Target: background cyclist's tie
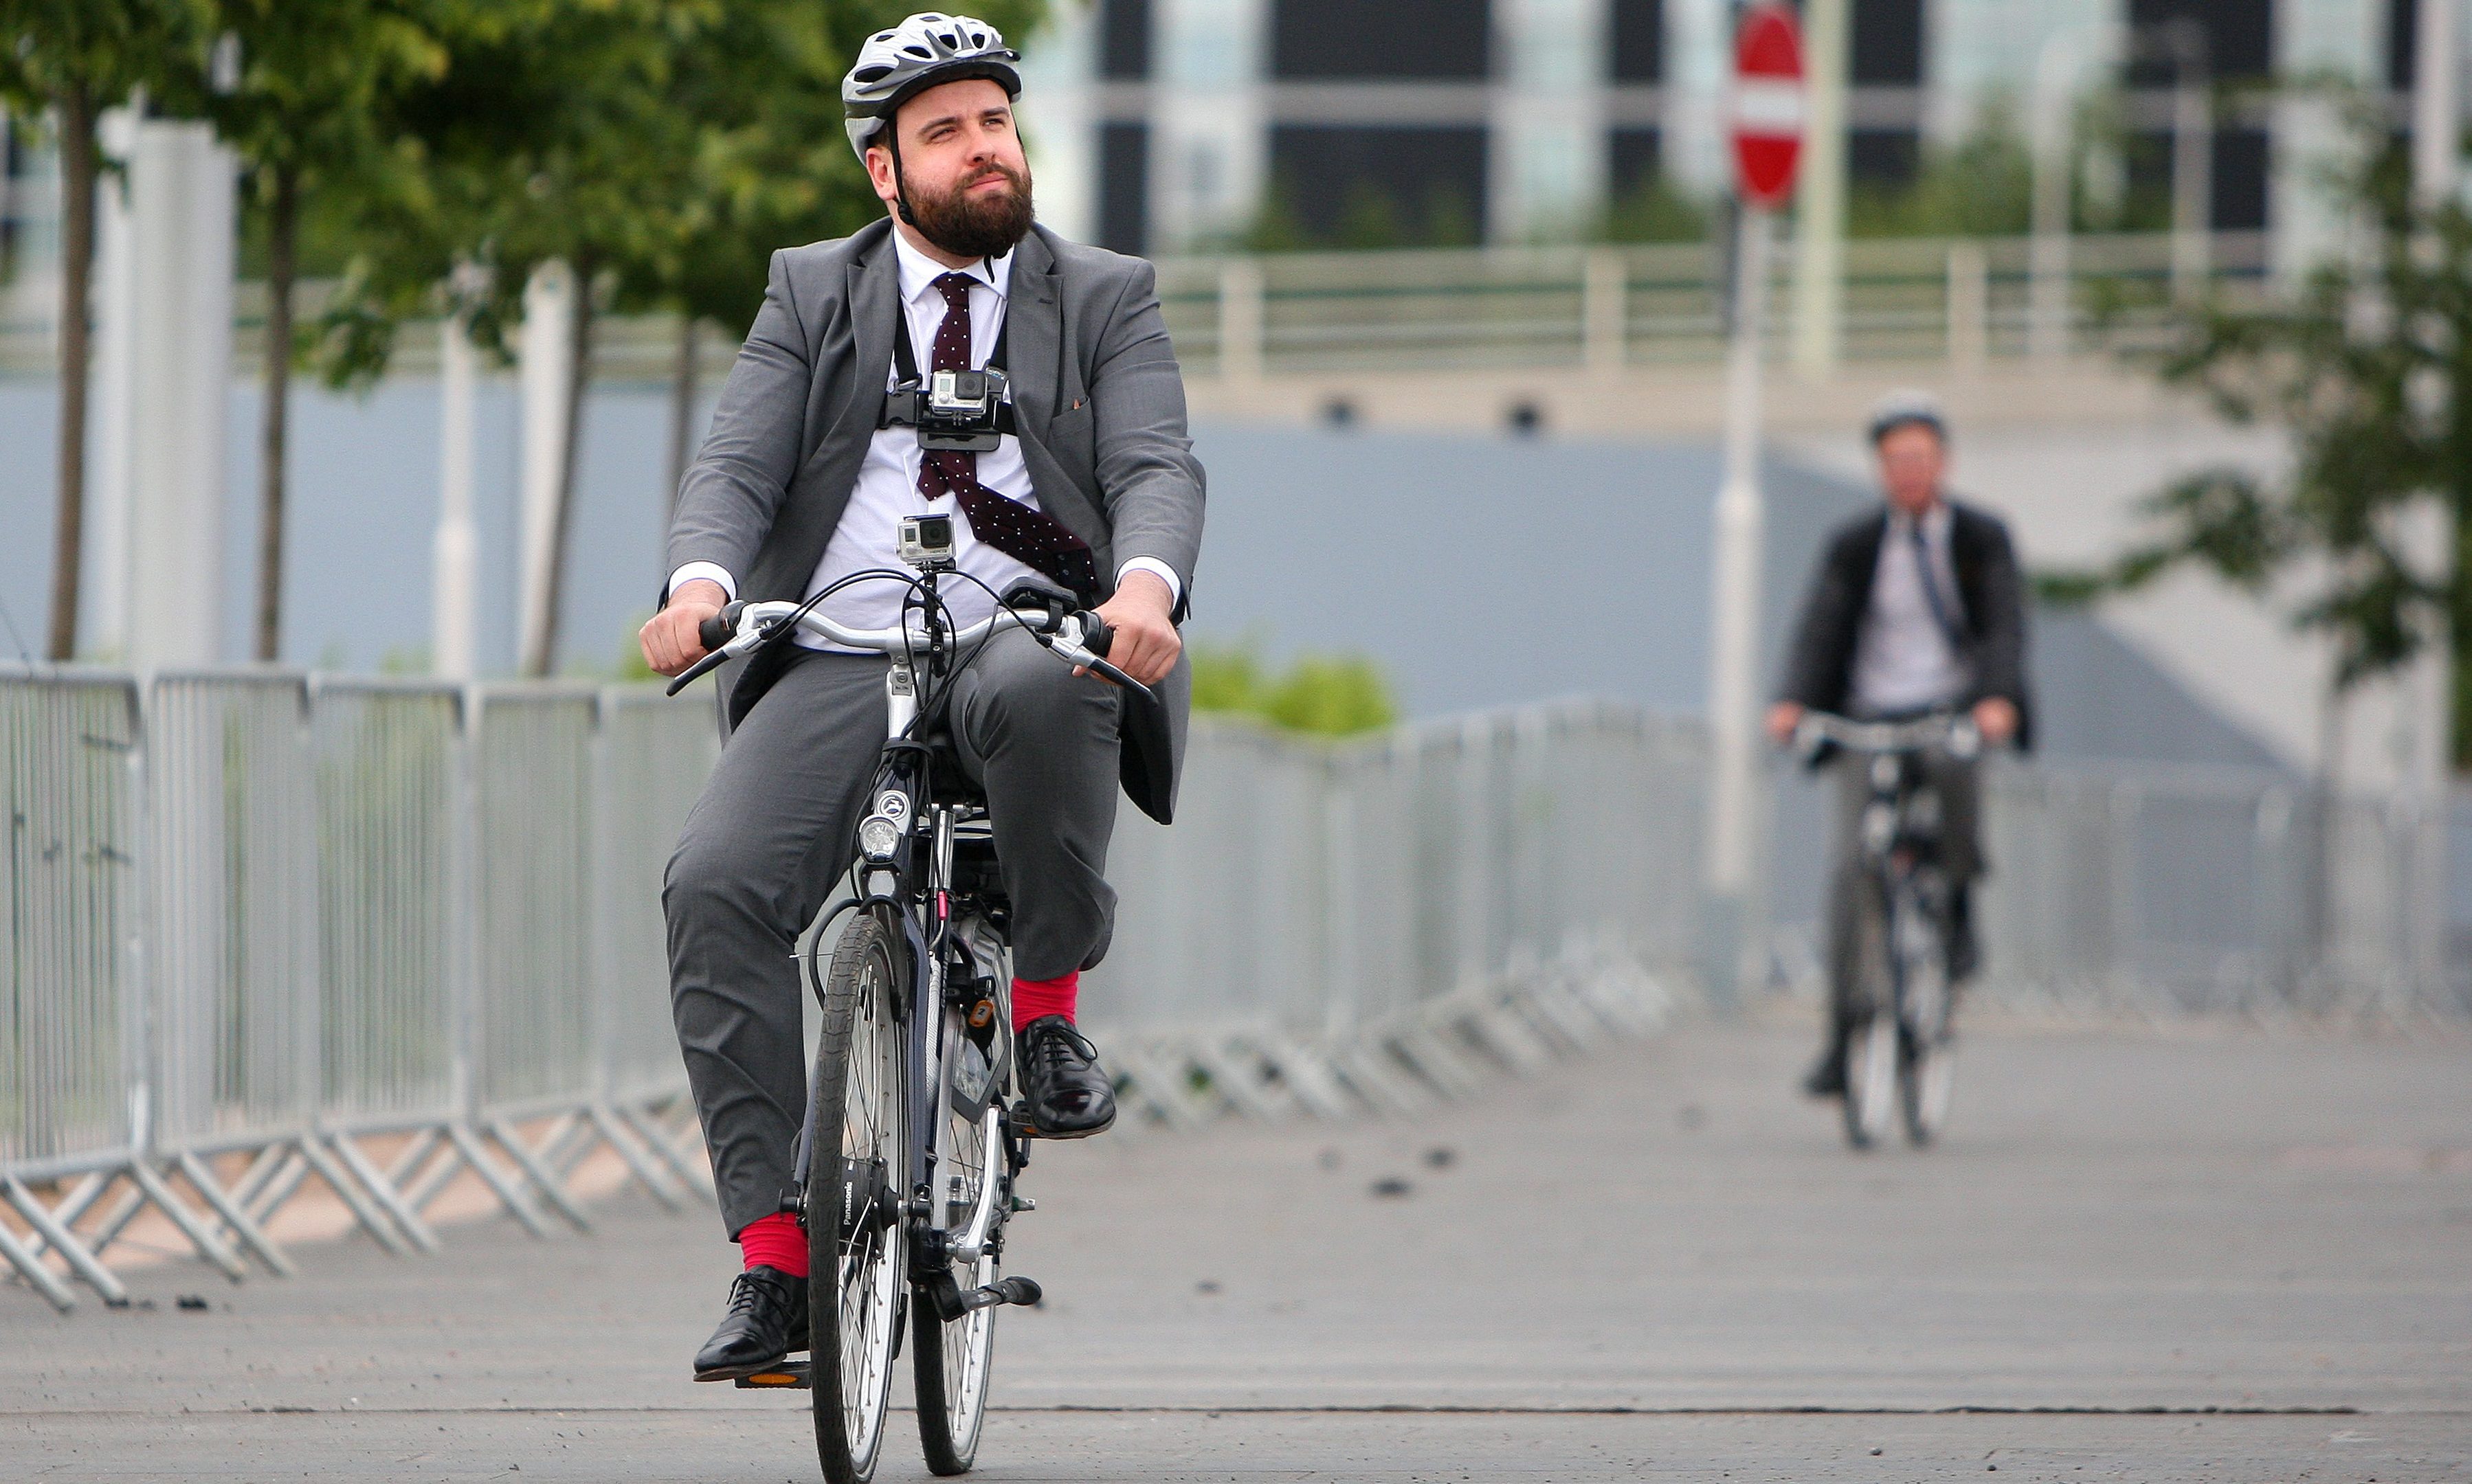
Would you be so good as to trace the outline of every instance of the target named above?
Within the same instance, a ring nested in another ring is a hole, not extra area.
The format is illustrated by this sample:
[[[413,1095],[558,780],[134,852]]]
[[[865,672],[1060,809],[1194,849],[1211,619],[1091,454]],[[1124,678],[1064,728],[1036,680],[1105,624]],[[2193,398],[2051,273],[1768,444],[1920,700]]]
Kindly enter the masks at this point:
[[[1961,633],[1950,612],[1936,576],[1928,542],[1920,521],[1910,523],[1909,533],[1913,549],[1913,556],[1926,603],[1934,619],[1953,648],[1962,650],[1963,646]]]
[[[956,497],[974,536],[1071,590],[1085,604],[1095,604],[1100,598],[1093,554],[1084,541],[1054,518],[981,484],[976,476],[976,454],[958,452],[924,452],[917,483],[921,494],[931,502],[949,494]],[[947,311],[934,341],[930,370],[970,370],[971,323],[967,299],[972,277],[953,271],[937,277],[933,285],[946,301]]]

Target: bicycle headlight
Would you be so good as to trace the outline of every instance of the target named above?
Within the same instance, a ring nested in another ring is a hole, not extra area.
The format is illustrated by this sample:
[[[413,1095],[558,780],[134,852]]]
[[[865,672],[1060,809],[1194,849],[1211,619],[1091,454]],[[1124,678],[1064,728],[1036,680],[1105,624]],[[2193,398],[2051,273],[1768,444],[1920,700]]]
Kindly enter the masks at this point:
[[[873,863],[888,863],[892,860],[899,847],[901,833],[899,822],[884,814],[873,814],[863,820],[858,829],[857,836],[861,851]]]

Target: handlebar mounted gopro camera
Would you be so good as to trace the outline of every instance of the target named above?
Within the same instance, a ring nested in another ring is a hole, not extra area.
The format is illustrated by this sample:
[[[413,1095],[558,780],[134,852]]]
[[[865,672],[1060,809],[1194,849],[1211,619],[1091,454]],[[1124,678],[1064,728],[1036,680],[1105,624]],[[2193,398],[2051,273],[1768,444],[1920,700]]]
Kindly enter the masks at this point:
[[[904,563],[922,572],[948,571],[955,569],[954,545],[954,519],[949,513],[901,517],[898,527],[898,555]]]

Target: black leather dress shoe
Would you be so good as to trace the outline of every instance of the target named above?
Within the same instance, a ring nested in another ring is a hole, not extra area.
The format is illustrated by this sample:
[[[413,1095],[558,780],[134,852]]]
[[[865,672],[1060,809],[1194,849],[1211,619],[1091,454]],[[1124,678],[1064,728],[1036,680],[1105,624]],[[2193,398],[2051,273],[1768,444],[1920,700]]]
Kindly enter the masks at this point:
[[[1065,1139],[1087,1137],[1104,1131],[1113,1123],[1117,1109],[1110,1080],[1098,1064],[1096,1048],[1060,1014],[1032,1020],[1019,1038],[1019,1056],[1024,1095],[1016,1109],[1016,1119],[1031,1138]]]
[[[724,1319],[694,1359],[696,1381],[733,1380],[761,1371],[809,1347],[809,1301],[807,1281],[761,1264],[743,1272],[734,1281]]]

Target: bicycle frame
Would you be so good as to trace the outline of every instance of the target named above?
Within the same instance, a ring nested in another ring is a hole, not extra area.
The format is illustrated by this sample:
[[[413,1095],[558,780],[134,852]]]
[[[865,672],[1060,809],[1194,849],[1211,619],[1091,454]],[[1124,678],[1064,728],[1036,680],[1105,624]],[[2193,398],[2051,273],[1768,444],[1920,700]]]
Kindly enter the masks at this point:
[[[909,1250],[912,1284],[929,1288],[940,1319],[958,1317],[980,1295],[963,1295],[951,1274],[953,1262],[975,1262],[998,1237],[1002,1201],[1025,1157],[1005,1141],[1001,1119],[987,1119],[980,1189],[966,1218],[956,1222],[947,1203],[937,1199],[937,1171],[957,1162],[950,1120],[941,1115],[952,1091],[947,1085],[948,970],[955,921],[956,849],[965,830],[983,829],[984,810],[934,800],[934,747],[912,736],[919,718],[921,683],[941,679],[961,645],[994,628],[1002,615],[957,637],[931,620],[924,645],[894,648],[874,636],[890,662],[885,681],[888,737],[870,795],[870,812],[861,825],[855,909],[898,919],[906,963],[905,993],[893,1012],[905,1041],[906,1106],[899,1208]],[[797,1141],[796,1205],[805,1219],[804,1173],[820,1110],[812,1097]],[[929,615],[937,614],[935,572],[920,576]],[[829,624],[830,637],[849,640],[851,632]]]

